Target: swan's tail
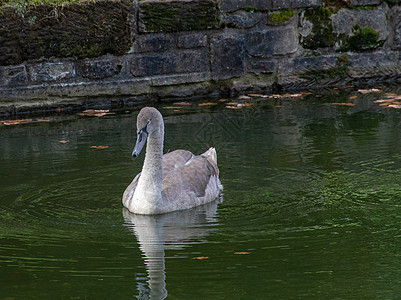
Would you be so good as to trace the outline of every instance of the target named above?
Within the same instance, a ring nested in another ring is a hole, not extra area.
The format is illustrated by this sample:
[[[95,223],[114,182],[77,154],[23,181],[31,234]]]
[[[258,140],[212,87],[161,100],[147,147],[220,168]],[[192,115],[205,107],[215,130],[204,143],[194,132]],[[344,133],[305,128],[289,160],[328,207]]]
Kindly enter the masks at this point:
[[[210,147],[207,151],[200,155],[204,156],[210,161],[216,164],[217,166],[217,155],[216,151],[214,147]]]

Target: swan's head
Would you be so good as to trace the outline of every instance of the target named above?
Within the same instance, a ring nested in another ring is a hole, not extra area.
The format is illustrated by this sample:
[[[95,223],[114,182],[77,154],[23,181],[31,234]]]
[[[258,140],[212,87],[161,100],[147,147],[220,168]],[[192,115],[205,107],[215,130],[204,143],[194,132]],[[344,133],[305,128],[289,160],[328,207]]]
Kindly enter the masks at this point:
[[[142,108],[137,118],[137,138],[135,146],[132,155],[136,158],[140,153],[147,140],[148,136],[149,136],[156,132],[164,132],[164,124],[162,116],[160,112],[156,108],[150,107]]]

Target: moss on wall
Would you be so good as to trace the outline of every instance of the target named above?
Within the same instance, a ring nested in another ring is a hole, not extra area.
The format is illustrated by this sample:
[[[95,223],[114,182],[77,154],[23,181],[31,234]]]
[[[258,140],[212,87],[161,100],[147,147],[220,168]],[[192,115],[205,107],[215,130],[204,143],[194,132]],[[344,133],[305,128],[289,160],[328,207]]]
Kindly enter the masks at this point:
[[[348,37],[344,38],[343,42],[343,46],[341,47],[341,51],[362,51],[375,49],[384,45],[384,40],[379,40],[379,34],[372,29],[368,25],[364,28],[357,24],[353,27],[352,34]]]
[[[331,67],[327,69],[319,70],[309,70],[301,74],[300,77],[305,79],[312,80],[321,80],[326,79],[341,78],[345,78],[348,74],[348,68],[350,64],[348,55],[345,54],[337,58],[336,65],[335,67]]]
[[[325,7],[317,7],[319,8],[309,9],[305,11],[304,18],[312,24],[312,30],[311,34],[303,38],[302,42],[302,46],[307,49],[315,50],[319,48],[331,47],[335,45],[337,38],[336,34],[333,33],[332,21],[331,21],[330,17],[333,13],[331,10]]]
[[[291,19],[295,14],[295,11],[294,11],[290,9],[286,9],[279,12],[269,13],[267,19],[268,19],[268,23],[274,25],[280,25]]]

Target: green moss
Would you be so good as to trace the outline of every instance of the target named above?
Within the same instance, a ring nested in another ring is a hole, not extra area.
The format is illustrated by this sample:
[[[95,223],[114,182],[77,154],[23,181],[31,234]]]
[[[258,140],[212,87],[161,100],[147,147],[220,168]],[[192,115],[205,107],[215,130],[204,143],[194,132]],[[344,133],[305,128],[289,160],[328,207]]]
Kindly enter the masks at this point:
[[[314,50],[320,48],[333,47],[337,40],[337,36],[333,32],[332,22],[330,17],[334,13],[327,8],[323,7],[306,10],[304,15],[305,19],[312,23],[312,33],[307,37],[303,38],[302,44],[304,48]]]
[[[38,5],[45,4],[52,4],[61,5],[80,2],[96,2],[93,0],[3,0],[5,1],[0,1],[0,7],[5,6],[10,6],[18,8],[26,8]]]
[[[353,28],[352,35],[346,39],[342,48],[340,49],[343,51],[361,51],[375,49],[382,46],[384,44],[384,40],[379,40],[379,34],[372,29],[368,25],[364,28],[357,24]]]
[[[290,9],[286,9],[276,13],[270,13],[268,16],[268,22],[271,23],[275,25],[279,25],[289,20],[293,17],[295,13],[294,11]]]
[[[242,10],[249,12],[256,12],[258,9],[251,6],[245,6],[241,8],[243,9]]]
[[[338,56],[336,63],[336,65],[337,66],[322,70],[310,70],[305,72],[300,75],[301,78],[304,78],[310,80],[318,80],[334,78],[343,78],[347,76],[348,74],[348,68],[350,64],[348,55],[343,55],[339,57]]]

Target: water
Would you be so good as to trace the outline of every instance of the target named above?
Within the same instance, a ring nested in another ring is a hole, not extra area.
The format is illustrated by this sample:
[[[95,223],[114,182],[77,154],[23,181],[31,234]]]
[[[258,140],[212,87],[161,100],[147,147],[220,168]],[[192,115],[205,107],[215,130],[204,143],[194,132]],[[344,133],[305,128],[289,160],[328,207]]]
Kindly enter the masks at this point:
[[[130,157],[135,140],[137,110],[101,117],[59,116],[43,117],[50,122],[32,122],[0,127],[0,299],[163,299],[258,299],[319,298],[342,299],[397,299],[401,292],[401,110],[383,107],[373,101],[394,97],[384,92],[400,92],[389,89],[363,94],[354,87],[343,90],[328,90],[319,95],[313,94],[213,101],[217,105],[200,105],[202,101],[187,105],[164,104],[159,107],[166,119],[165,151],[183,147],[199,154],[212,145],[216,147],[224,191],[223,199],[204,207],[158,216],[135,216],[122,209],[121,196],[125,188],[142,166],[143,155],[136,159]],[[352,106],[333,104],[344,102],[356,104]],[[95,149],[90,146],[109,146],[105,149]],[[236,103],[252,103],[238,107]]]

